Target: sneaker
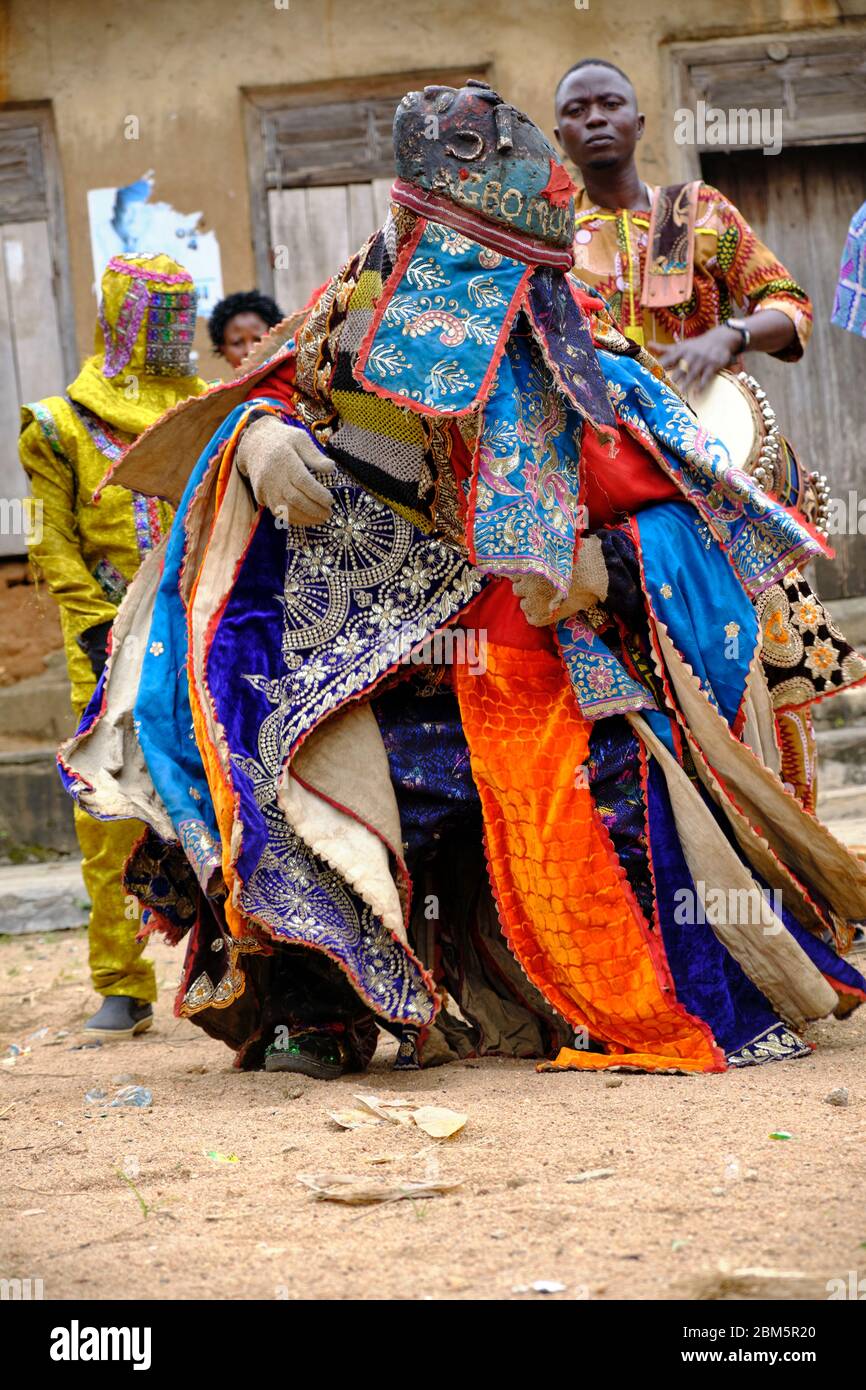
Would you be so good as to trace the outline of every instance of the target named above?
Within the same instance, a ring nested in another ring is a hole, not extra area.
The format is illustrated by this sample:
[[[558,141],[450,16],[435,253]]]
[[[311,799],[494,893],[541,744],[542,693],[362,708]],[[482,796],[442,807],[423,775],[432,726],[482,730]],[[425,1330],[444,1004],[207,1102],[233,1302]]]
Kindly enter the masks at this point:
[[[347,1057],[345,1049],[339,1038],[332,1034],[311,1032],[292,1034],[285,1043],[271,1045],[266,1049],[264,1067],[265,1072],[288,1072],[299,1073],[323,1080],[337,1079],[347,1069]]]
[[[150,1029],[153,1022],[153,1010],[151,1004],[126,996],[106,996],[98,1011],[85,1024],[83,1032],[87,1038],[106,1040],[127,1040]]]

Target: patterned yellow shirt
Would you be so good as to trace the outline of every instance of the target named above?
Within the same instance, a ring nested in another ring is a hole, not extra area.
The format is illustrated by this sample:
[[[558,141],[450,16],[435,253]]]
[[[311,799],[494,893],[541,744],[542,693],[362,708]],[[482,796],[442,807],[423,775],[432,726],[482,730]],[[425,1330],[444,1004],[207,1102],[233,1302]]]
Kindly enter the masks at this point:
[[[76,643],[77,636],[96,624],[113,621],[117,606],[146,553],[157,545],[171,526],[172,512],[166,504],[118,486],[107,486],[96,506],[92,494],[110,466],[134,437],[111,427],[67,396],[49,398],[22,408],[22,432],[19,445],[21,461],[29,478],[40,521],[29,548],[32,561],[59,605],[74,705],[87,701],[95,683],[89,659]]]
[[[576,196],[575,273],[602,294],[626,335],[657,353],[659,347],[699,335],[729,319],[771,307],[787,315],[795,325],[796,338],[776,355],[784,360],[799,360],[811,331],[812,309],[808,295],[757,236],[733,204],[712,186],[701,184],[698,195],[695,230],[693,291],[686,303],[652,310],[640,303],[651,212],[607,209],[591,203],[584,188]],[[659,190],[650,188],[653,199]]]

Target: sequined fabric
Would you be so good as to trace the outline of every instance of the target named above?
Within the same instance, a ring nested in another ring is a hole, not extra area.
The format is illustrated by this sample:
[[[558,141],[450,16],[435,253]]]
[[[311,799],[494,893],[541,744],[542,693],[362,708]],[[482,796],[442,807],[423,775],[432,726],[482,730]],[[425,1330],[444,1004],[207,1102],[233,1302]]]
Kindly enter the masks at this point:
[[[596,809],[607,831],[643,913],[649,922],[653,920],[654,896],[648,856],[644,797],[641,785],[640,743],[623,717],[614,717],[593,725],[586,764],[589,784]]]
[[[406,858],[410,865],[424,848],[466,817],[467,809],[478,807],[478,795],[472,779],[469,752],[462,729],[456,700],[451,689],[424,696],[417,682],[407,681],[372,702],[388,757],[392,781],[397,795]]]

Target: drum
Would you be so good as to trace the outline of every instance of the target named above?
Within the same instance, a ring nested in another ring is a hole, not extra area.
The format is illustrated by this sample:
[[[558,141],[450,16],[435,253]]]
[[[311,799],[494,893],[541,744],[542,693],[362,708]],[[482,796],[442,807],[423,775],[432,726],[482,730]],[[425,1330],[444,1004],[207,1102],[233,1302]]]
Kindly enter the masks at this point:
[[[786,506],[796,509],[823,535],[827,535],[829,492],[826,476],[803,470],[790,445],[779,432],[774,411],[757,380],[745,371],[737,375],[722,369],[704,391],[691,393],[687,399],[702,428],[697,443],[721,462],[728,462],[753,477],[762,489]]]

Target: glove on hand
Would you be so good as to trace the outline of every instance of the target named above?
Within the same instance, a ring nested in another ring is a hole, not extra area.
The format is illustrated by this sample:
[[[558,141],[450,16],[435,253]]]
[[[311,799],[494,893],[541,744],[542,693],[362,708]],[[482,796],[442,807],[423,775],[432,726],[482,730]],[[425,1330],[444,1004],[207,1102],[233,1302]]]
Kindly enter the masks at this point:
[[[511,582],[514,592],[520,599],[520,606],[528,622],[534,626],[551,625],[604,601],[608,591],[608,578],[600,537],[591,534],[582,540],[574,566],[568,596],[557,604],[557,593],[549,581],[537,575],[524,575]]]
[[[258,418],[244,430],[236,455],[239,472],[249,480],[256,502],[290,524],[304,526],[319,524],[327,520],[332,508],[332,495],[312,474],[317,473],[326,476],[334,472],[334,465],[318,447],[306,431],[296,426],[287,425],[270,414]]]
[[[88,628],[76,637],[76,643],[89,659],[94,675],[98,680],[101,675],[107,660],[107,644],[112,625],[111,621],[105,621]]]
[[[520,602],[520,607],[530,625],[538,627],[547,625],[553,622],[553,614],[559,600],[557,592],[548,580],[536,574],[525,574],[512,581],[512,587]]]

